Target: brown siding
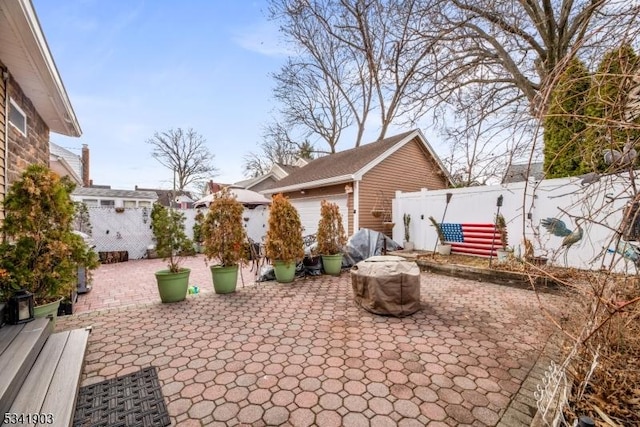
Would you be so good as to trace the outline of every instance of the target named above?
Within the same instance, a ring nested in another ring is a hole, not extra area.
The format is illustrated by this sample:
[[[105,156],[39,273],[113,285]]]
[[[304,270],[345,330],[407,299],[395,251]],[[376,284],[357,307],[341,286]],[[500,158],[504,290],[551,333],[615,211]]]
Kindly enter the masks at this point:
[[[2,75],[2,72],[5,68],[4,64],[0,61],[0,219],[4,219],[4,209],[2,205],[6,191],[4,184],[5,170],[4,163],[5,157],[6,117],[6,106],[8,101],[5,81]]]
[[[345,184],[337,184],[339,185],[334,185],[323,187],[318,188],[304,189],[304,194],[302,194],[300,190],[286,193],[283,195],[292,199],[326,196],[331,195],[340,195],[345,193]]]
[[[37,163],[48,165],[49,161],[49,129],[35,109],[31,101],[26,97],[17,83],[13,79],[9,79],[8,96],[20,107],[27,117],[27,137],[23,136],[15,127],[9,125],[8,132],[9,139],[8,162],[8,179],[9,185],[18,178],[28,165]]]
[[[392,214],[391,209],[392,201],[395,196],[395,191],[418,191],[422,188],[433,189],[447,188],[447,180],[436,162],[417,139],[406,144],[364,175],[359,188],[359,227],[372,229],[391,235],[391,228],[382,226],[382,218],[375,218],[371,212],[374,207],[379,208],[384,201],[389,211],[389,219]]]

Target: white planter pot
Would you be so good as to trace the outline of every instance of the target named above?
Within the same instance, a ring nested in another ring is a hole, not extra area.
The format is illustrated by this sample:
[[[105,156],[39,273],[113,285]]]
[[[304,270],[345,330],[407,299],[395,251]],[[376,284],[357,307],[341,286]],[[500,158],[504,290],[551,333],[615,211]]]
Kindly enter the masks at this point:
[[[415,246],[413,242],[409,241],[405,241],[403,244],[403,246],[404,250],[411,251],[413,251],[415,248]]]
[[[438,254],[443,255],[450,255],[451,253],[452,246],[448,244],[439,244],[436,249],[437,249]]]

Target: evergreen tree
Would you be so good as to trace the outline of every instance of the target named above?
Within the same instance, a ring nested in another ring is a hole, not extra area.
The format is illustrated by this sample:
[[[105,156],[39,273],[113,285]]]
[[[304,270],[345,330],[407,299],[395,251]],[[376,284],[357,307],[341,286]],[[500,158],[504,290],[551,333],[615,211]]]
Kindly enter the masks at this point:
[[[588,116],[588,125],[585,138],[585,154],[583,158],[583,167],[592,170],[605,171],[607,167],[603,160],[603,149],[614,149],[622,152],[624,146],[627,142],[640,143],[640,120],[636,119],[636,123],[628,123],[625,117],[625,110],[629,101],[628,97],[633,81],[632,76],[639,71],[640,60],[631,46],[625,45],[606,54],[600,64],[592,80],[586,112]]]
[[[554,178],[578,175],[586,172],[584,162],[582,162],[584,137],[584,132],[586,125],[584,118],[585,114],[585,101],[589,92],[590,80],[589,73],[585,65],[578,58],[573,58],[559,77],[550,99],[549,108],[544,120],[544,168],[547,178]]]

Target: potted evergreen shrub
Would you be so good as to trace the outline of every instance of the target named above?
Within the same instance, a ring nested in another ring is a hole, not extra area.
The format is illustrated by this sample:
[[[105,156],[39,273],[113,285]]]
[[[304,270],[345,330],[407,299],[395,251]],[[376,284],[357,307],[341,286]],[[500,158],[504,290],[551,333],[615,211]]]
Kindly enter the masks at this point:
[[[153,206],[151,213],[153,235],[156,243],[156,251],[159,257],[168,262],[167,269],[155,272],[159,294],[162,302],[167,303],[176,302],[184,300],[187,294],[190,269],[181,267],[182,259],[185,255],[193,252],[193,243],[186,235],[184,228],[185,216],[177,210],[169,209],[157,203]]]
[[[15,291],[25,289],[34,295],[36,317],[51,317],[54,327],[60,301],[64,298],[69,298],[77,285],[78,266],[82,265],[88,270],[96,268],[98,264],[97,254],[88,247],[80,235],[73,232],[73,224],[76,208],[70,197],[75,185],[67,178],[61,178],[44,165],[31,165],[10,188],[4,200],[5,217],[0,230],[4,236],[0,248],[0,270],[4,270],[0,283],[0,292],[6,299]]]
[[[273,196],[269,218],[269,228],[266,235],[265,249],[267,257],[271,259],[273,263],[277,281],[281,283],[288,283],[294,280],[297,261],[304,257],[304,246],[302,234],[302,227],[298,212],[292,204],[281,194]]]
[[[403,248],[406,250],[410,251],[414,250],[414,243],[410,241],[410,229],[411,215],[406,213],[403,215],[404,233],[404,239]]]
[[[207,260],[216,259],[219,263],[210,267],[215,292],[221,294],[235,292],[238,273],[238,264],[244,262],[246,258],[245,245],[247,238],[243,223],[243,217],[244,207],[236,199],[234,195],[225,188],[215,195],[203,223],[202,229],[204,252]]]
[[[450,255],[452,249],[451,245],[446,243],[446,239],[443,231],[440,225],[433,216],[430,216],[429,219],[435,228],[437,233],[438,239],[438,244],[435,250],[441,255]]]
[[[341,269],[343,256],[342,251],[346,242],[346,238],[341,213],[337,204],[322,200],[321,205],[321,217],[318,224],[317,239],[317,252],[321,255],[324,270],[327,274],[339,276]]]

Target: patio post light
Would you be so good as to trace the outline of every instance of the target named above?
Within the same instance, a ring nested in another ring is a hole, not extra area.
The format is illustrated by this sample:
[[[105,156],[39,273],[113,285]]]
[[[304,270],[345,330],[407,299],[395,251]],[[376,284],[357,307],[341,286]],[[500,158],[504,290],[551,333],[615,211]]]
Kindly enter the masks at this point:
[[[34,301],[33,294],[22,288],[9,298],[7,303],[8,313],[8,323],[13,324],[19,324],[29,322],[34,319]]]

